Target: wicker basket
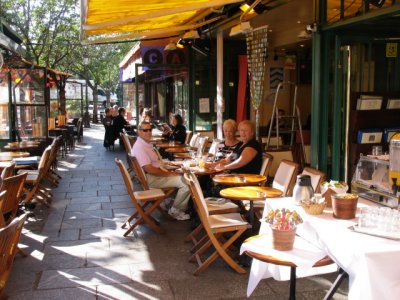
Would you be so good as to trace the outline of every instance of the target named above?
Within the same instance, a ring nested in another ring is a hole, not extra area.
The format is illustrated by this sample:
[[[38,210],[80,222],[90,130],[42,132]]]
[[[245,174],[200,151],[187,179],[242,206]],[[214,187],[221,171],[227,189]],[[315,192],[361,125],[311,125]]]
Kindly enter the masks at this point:
[[[326,202],[321,202],[323,203],[313,204],[306,204],[302,203],[302,206],[306,213],[313,215],[317,215],[322,214],[324,209],[326,205]]]

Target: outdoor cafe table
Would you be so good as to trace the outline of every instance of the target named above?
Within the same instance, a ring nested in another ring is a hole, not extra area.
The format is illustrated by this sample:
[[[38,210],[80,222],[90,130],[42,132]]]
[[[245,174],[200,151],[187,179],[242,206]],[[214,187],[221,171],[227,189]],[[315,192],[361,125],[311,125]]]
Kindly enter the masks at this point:
[[[220,174],[213,177],[213,181],[218,184],[229,186],[236,186],[253,185],[257,185],[264,182],[267,179],[266,176],[258,174]]]
[[[186,146],[184,145],[183,145],[179,142],[164,142],[160,143],[157,143],[156,146],[160,148],[168,148],[181,147],[181,148]]]
[[[7,161],[11,161],[15,158],[26,157],[30,156],[30,153],[28,152],[10,151],[8,152],[0,152],[0,161],[4,162]]]
[[[299,225],[297,229],[297,234],[300,238],[296,237],[295,241],[294,250],[290,251],[274,251],[286,256],[282,259],[288,260],[287,255],[294,251],[301,251],[295,247],[297,242],[305,240],[324,252],[313,257],[309,262],[310,268],[299,267],[297,273],[298,277],[308,276],[325,273],[332,271],[332,265],[320,268],[311,268],[314,263],[320,260],[322,255],[327,255],[339,265],[349,276],[349,290],[348,299],[352,300],[357,299],[363,300],[382,299],[400,299],[400,268],[397,267],[397,263],[400,259],[400,241],[387,239],[359,233],[353,231],[348,228],[356,224],[357,219],[345,220],[333,219],[332,208],[326,208],[321,215],[309,215],[305,213],[302,207],[294,205],[293,199],[289,197],[284,198],[267,199],[263,215],[263,219],[270,209],[287,208],[291,210],[295,209],[304,218],[304,223]],[[271,277],[277,280],[288,280],[290,268],[265,263],[255,259],[252,263],[247,293],[251,294],[261,279]],[[376,204],[360,198],[357,207],[373,206]],[[269,233],[269,224],[262,222],[259,234]],[[242,244],[241,252],[248,250],[252,243]],[[268,251],[269,246],[264,249],[259,248],[259,251]]]
[[[236,187],[232,187],[220,190],[220,195],[225,198],[239,201],[246,200],[250,201],[250,207],[249,214],[250,224],[254,225],[254,206],[253,201],[261,200],[265,200],[266,198],[270,198],[279,197],[282,195],[282,191],[271,187],[251,186],[240,186]]]
[[[9,143],[3,147],[4,149],[12,151],[26,150],[38,148],[40,144],[39,142],[33,141],[23,141],[21,142],[13,142]]]

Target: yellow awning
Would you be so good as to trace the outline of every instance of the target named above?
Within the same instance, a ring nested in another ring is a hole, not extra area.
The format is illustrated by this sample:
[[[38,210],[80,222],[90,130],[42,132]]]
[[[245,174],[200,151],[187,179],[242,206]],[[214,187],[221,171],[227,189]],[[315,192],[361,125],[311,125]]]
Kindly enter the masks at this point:
[[[83,43],[94,43],[136,38],[153,37],[165,37],[182,33],[188,30],[195,29],[210,22],[211,21],[204,21],[205,16],[210,14],[222,6],[243,1],[244,0],[138,0],[81,0],[81,34]]]

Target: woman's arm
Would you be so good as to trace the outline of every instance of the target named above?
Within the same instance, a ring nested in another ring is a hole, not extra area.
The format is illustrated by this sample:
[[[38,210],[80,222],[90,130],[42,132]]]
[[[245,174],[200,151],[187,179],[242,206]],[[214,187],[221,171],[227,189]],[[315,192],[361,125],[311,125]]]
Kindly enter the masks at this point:
[[[245,147],[242,152],[239,158],[232,162],[224,166],[223,170],[233,170],[244,166],[248,164],[252,160],[253,160],[257,153],[256,149],[255,149],[251,147]]]

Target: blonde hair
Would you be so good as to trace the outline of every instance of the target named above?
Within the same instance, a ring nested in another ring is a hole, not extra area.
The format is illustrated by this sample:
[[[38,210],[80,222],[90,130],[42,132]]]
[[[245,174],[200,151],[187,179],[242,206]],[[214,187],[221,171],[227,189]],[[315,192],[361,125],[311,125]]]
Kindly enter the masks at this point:
[[[237,124],[235,120],[231,119],[228,119],[224,121],[223,126],[224,127],[232,127],[236,132],[237,128]]]
[[[255,126],[254,122],[253,122],[249,120],[244,120],[240,122],[238,127],[240,127],[244,125],[246,125],[251,129],[253,137],[254,137],[255,131]]]

